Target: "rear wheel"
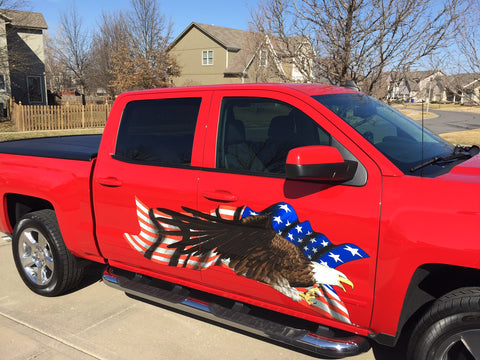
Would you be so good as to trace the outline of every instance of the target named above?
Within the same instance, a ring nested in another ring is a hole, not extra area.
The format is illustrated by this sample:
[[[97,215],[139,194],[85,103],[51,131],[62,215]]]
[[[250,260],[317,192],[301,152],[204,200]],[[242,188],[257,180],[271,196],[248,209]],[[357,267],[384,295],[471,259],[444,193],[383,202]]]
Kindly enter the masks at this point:
[[[456,290],[442,297],[435,302],[431,308],[423,317],[412,334],[412,340],[408,355],[411,360],[480,360],[480,288],[473,287],[471,288],[464,288]]]
[[[56,296],[62,294],[78,285],[83,276],[84,268],[80,266],[77,259],[66,247],[62,238],[54,210],[47,209],[26,214],[15,227],[12,242],[12,250],[17,269],[24,283],[35,293],[46,296]]]

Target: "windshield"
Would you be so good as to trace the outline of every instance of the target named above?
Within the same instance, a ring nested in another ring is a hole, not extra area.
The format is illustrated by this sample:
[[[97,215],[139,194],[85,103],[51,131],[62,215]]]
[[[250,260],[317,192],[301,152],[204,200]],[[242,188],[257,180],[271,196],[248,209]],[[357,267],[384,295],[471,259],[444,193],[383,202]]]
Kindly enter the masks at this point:
[[[422,127],[414,121],[385,104],[361,93],[347,94],[317,95],[312,97],[345,121],[351,126],[388,158],[405,174],[435,176],[445,172],[445,168],[438,166],[431,166],[419,172],[410,170],[430,159],[444,156],[453,152],[455,148],[450,144],[425,128],[422,135]],[[422,148],[422,138],[423,140],[423,151]]]

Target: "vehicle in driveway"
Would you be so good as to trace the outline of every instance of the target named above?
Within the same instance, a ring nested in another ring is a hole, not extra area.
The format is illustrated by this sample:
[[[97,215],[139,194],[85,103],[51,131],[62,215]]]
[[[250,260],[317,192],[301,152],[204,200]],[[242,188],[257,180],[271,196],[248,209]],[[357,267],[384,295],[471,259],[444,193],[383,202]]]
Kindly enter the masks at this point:
[[[0,214],[0,231],[12,234],[14,259],[19,273],[26,285],[41,296],[57,296],[76,287],[90,261],[105,263],[104,283],[132,294],[232,325],[324,356],[341,357],[356,355],[372,347],[394,352],[405,349],[397,343],[407,341],[409,359],[455,359],[465,355],[480,359],[480,248],[478,227],[480,216],[480,148],[453,146],[384,104],[350,89],[312,84],[253,84],[176,88],[131,92],[120,95],[114,104],[102,136],[81,136],[13,141],[0,144],[0,193],[4,201]]]

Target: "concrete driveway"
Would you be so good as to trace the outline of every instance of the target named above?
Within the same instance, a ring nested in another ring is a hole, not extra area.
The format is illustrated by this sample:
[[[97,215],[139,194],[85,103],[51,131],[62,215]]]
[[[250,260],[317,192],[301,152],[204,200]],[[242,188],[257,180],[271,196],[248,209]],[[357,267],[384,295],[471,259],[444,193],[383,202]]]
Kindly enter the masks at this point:
[[[0,274],[2,274],[2,289],[0,293],[0,359],[19,360],[29,359],[44,360],[77,360],[107,359],[116,360],[148,359],[205,360],[217,359],[242,360],[256,359],[269,360],[314,359],[309,355],[203,321],[133,299],[101,283],[97,274],[93,271],[84,287],[77,291],[60,297],[48,298],[36,295],[25,286],[17,274],[11,254],[11,244],[0,239]],[[358,360],[373,360],[372,351],[349,359]]]

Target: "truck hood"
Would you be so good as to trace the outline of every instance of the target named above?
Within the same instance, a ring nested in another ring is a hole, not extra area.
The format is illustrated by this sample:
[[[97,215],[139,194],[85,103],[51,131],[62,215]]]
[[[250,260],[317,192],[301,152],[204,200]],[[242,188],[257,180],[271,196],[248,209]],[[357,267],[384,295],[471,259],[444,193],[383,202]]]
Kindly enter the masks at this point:
[[[463,162],[457,165],[448,173],[441,176],[442,179],[460,182],[476,183],[480,183],[480,154],[479,154],[466,161]]]

